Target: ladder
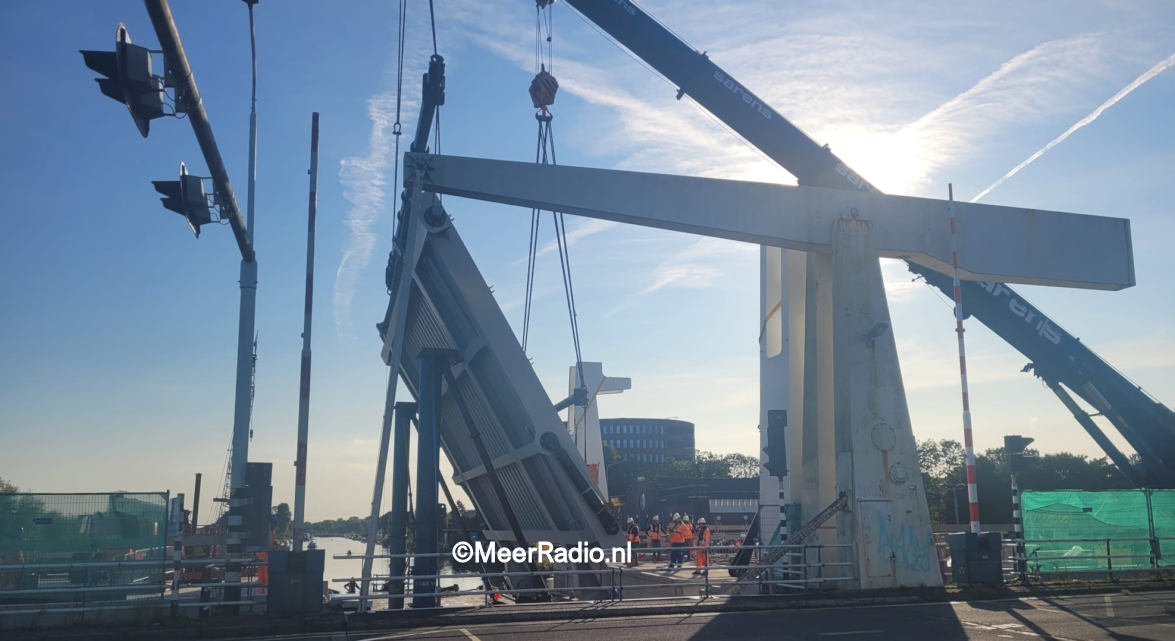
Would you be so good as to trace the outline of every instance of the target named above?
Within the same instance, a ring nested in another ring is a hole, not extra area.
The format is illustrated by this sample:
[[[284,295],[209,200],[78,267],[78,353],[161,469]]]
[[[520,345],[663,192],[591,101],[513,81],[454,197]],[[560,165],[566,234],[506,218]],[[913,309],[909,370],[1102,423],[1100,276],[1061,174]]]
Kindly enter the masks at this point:
[[[837,513],[847,508],[849,500],[848,493],[842,491],[834,502],[825,508],[807,523],[796,530],[788,539],[785,545],[772,550],[766,557],[761,558],[758,567],[745,571],[728,593],[734,595],[740,593],[743,587],[753,581],[757,580],[762,573],[771,567],[788,553],[791,546],[799,544],[814,533],[824,523]]]

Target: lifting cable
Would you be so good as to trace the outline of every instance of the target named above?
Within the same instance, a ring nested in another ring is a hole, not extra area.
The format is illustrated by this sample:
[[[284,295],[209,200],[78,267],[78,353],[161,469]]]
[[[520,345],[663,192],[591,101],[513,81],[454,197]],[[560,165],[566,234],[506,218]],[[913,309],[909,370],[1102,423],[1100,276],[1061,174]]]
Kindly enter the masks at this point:
[[[540,164],[557,164],[552,125],[553,116],[547,107],[553,104],[559,84],[552,73],[553,65],[552,10],[553,0],[536,0],[535,63],[535,75],[529,90],[538,126],[535,163]],[[585,386],[576,309],[564,215],[560,212],[551,211],[553,220],[575,356],[580,387]],[[529,332],[541,216],[540,209],[532,209],[530,230],[522,339],[522,347],[526,351]]]
[[[441,118],[440,104],[434,108],[434,137],[433,154],[441,154]],[[433,50],[433,58],[439,57],[437,42],[436,27],[436,23],[433,0],[429,0],[429,12]],[[437,194],[437,201],[441,203],[441,195]]]
[[[401,113],[402,101],[403,67],[404,62],[406,8],[407,0],[399,0],[398,6],[399,12],[398,27],[396,89],[396,116],[392,131],[394,139],[394,171],[393,190],[399,189],[400,150],[400,137],[402,133]],[[397,231],[395,227],[399,217],[393,217],[393,239]]]

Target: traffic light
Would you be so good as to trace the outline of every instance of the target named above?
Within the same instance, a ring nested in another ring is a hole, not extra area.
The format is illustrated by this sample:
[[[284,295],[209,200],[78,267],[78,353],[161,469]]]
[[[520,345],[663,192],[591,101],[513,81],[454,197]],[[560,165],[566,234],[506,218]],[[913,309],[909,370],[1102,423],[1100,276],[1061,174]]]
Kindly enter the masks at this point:
[[[1029,460],[1036,456],[1024,454],[1025,448],[1035,440],[1033,438],[1016,435],[1006,435],[1004,438],[1004,451],[1008,458],[1010,470],[1014,473],[1023,470]]]
[[[782,477],[787,474],[786,428],[787,424],[787,410],[767,410],[767,445],[763,452],[766,456],[766,460],[763,465],[769,473],[775,476]]]
[[[200,226],[212,222],[211,211],[203,189],[203,182],[200,177],[188,175],[185,164],[181,163],[179,181],[151,181],[157,191],[165,196],[161,200],[165,208],[184,216],[195,235],[198,239],[200,232]]]
[[[151,63],[151,50],[131,43],[126,27],[121,22],[116,29],[115,51],[80,50],[88,67],[106,77],[96,79],[103,94],[126,105],[142,136],[147,138],[150,120],[163,116],[164,82],[162,78],[152,74]]]

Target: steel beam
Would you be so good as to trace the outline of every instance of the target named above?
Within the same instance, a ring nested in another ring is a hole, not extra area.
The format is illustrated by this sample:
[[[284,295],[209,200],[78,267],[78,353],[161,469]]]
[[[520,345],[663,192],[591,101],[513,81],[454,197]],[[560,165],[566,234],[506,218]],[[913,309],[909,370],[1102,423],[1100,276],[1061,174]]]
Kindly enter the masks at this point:
[[[950,221],[946,201],[812,187],[797,187],[760,183],[436,155],[410,154],[412,161],[425,165],[424,189],[428,191],[771,246],[829,253],[834,222],[843,216],[868,218],[874,225],[874,244],[881,256],[903,258],[943,273],[951,273]],[[1135,284],[1129,223],[1128,219],[959,202],[957,209],[960,277],[966,279],[1114,290]]]

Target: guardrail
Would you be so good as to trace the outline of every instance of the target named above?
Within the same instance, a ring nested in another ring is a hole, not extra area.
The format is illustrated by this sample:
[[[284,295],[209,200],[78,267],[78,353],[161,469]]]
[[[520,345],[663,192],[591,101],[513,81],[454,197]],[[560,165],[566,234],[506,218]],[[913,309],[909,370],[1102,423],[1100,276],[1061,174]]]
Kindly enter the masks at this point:
[[[1074,579],[1106,578],[1110,580],[1151,575],[1161,577],[1166,573],[1175,572],[1175,549],[1164,554],[1164,541],[1167,548],[1175,548],[1175,537],[1134,537],[1035,539],[1020,540],[1009,538],[1003,539],[1000,552],[1002,573],[1006,582],[1025,582],[1044,583]],[[936,541],[942,563],[944,582],[950,582],[949,555],[944,541]]]
[[[1086,576],[1103,574],[1111,580],[1124,576],[1153,573],[1157,576],[1175,569],[1175,554],[1163,555],[1163,541],[1174,542],[1175,537],[1120,537],[1108,538],[1029,539],[1024,541],[1005,541],[1005,548],[1011,548],[1011,553],[1005,559],[1011,563],[1004,566],[1006,575],[1027,580],[1041,580],[1045,576]],[[1047,549],[1070,544],[1069,549],[1064,551]],[[1145,548],[1145,553],[1137,553],[1140,547]],[[1087,548],[1080,544],[1094,544]]]
[[[264,559],[251,555],[235,559],[211,558],[92,561],[33,563],[26,562],[0,563],[0,620],[19,615],[41,615],[55,613],[82,613],[113,612],[132,610],[154,614],[223,606],[244,606],[250,611],[265,604],[266,582],[260,580],[261,568],[267,565]],[[214,578],[225,576],[224,566],[230,562],[236,562],[248,568],[242,581],[228,582]],[[198,568],[200,579],[177,580],[175,572]],[[240,588],[241,598],[226,598],[226,588]]]
[[[330,584],[350,586],[356,593],[332,595],[332,604],[362,612],[374,609],[372,604],[386,602],[390,609],[406,607],[411,599],[413,609],[441,607],[443,599],[455,597],[478,597],[485,606],[501,599],[520,601],[560,600],[609,601],[691,598],[729,598],[728,590],[737,582],[736,574],[760,567],[755,559],[781,548],[787,551],[783,559],[750,585],[759,585],[759,590],[744,590],[740,596],[799,591],[857,579],[853,574],[852,545],[812,545],[747,546],[632,547],[635,564],[601,564],[584,570],[571,564],[531,567],[524,563],[511,563],[498,569],[481,572],[466,571],[421,575],[411,573],[412,560],[425,558],[452,559],[449,553],[418,554],[332,555],[334,560],[387,560],[404,558],[407,571],[399,575],[355,576],[331,579]],[[690,556],[688,563],[673,569],[666,567],[673,549]],[[739,549],[752,551],[752,561],[741,564],[731,562]],[[481,582],[477,588],[454,586],[442,590],[441,581]],[[427,593],[413,590],[416,580],[431,582],[436,587]],[[709,562],[698,566],[698,552],[709,555]],[[358,587],[365,582],[372,586],[365,596]],[[688,577],[678,576],[684,571],[692,571]],[[429,606],[421,597],[436,601]]]

